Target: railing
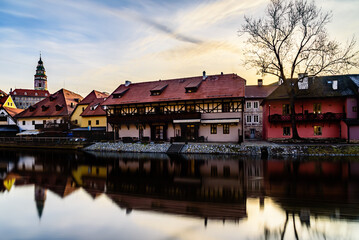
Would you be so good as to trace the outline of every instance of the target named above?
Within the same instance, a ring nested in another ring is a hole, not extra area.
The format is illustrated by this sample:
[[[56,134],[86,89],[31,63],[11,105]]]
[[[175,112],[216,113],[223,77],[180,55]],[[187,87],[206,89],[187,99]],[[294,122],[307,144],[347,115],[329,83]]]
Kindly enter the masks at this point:
[[[86,139],[77,138],[65,137],[39,137],[27,136],[24,136],[20,137],[0,137],[0,143],[38,143],[57,144],[80,144],[85,143]]]
[[[144,122],[144,123],[165,122],[172,122],[173,120],[182,119],[200,119],[201,115],[201,113],[197,112],[187,113],[189,112],[183,112],[185,113],[180,113],[156,114],[130,115],[112,116],[108,116],[107,120],[109,124],[128,123],[139,123]]]
[[[307,114],[296,114],[294,119],[298,122],[308,122],[327,121],[339,121],[345,119],[346,116],[345,113],[336,113],[326,112],[328,113],[318,114],[311,113]],[[284,115],[274,114],[269,116],[269,122],[290,122],[291,120],[291,116],[289,115]]]

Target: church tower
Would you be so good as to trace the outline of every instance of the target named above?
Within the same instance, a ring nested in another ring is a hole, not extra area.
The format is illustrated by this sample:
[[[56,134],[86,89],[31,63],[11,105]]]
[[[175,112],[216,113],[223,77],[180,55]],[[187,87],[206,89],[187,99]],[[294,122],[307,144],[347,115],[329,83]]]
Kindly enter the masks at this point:
[[[34,77],[34,89],[37,90],[47,90],[47,78],[45,69],[43,65],[43,62],[41,58],[41,54],[40,53],[40,58],[38,62],[37,68],[36,69],[36,73]]]

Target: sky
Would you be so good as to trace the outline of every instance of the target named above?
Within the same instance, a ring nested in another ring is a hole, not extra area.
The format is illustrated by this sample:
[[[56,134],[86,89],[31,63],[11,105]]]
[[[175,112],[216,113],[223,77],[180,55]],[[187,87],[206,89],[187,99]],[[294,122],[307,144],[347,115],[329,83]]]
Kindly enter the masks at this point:
[[[239,37],[238,31],[244,22],[244,15],[258,17],[262,15],[269,0],[135,0],[64,0],[60,1],[50,0],[0,0],[0,88],[6,92],[15,88],[33,88],[33,80],[40,50],[48,78],[48,89],[52,93],[60,89],[65,88],[85,96],[93,89],[110,93],[127,80],[138,82],[198,76],[205,70],[208,75],[224,73],[235,73],[247,80],[247,84],[255,84],[258,78],[264,78],[265,85],[273,81],[273,77],[257,75],[257,71],[244,66],[245,36]],[[333,11],[333,20],[328,26],[328,32],[333,39],[344,43],[354,35],[359,39],[359,0],[317,0],[316,3],[325,11]],[[358,69],[352,71],[359,73]]]

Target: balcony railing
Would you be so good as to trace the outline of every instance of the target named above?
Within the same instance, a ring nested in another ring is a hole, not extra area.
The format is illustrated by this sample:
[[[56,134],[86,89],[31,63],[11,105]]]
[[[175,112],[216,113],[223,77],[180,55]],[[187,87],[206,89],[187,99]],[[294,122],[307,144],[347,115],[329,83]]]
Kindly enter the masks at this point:
[[[112,124],[127,123],[145,123],[166,122],[173,122],[173,120],[182,119],[200,119],[202,113],[198,112],[185,112],[183,113],[173,113],[151,114],[142,114],[144,115],[138,114],[130,115],[112,116],[108,116],[107,119],[108,123]]]
[[[336,113],[326,112],[328,113],[318,114],[311,113],[307,114],[297,114],[296,113],[295,118],[297,122],[309,122],[328,121],[339,121],[345,119],[346,116],[345,113]],[[291,120],[291,116],[289,115],[284,115],[274,114],[269,116],[269,122],[290,122]]]

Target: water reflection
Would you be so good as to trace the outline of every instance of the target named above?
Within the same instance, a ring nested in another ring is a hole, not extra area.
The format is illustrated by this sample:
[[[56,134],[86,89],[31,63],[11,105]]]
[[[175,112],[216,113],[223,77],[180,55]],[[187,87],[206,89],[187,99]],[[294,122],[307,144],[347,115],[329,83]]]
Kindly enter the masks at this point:
[[[94,199],[104,195],[128,214],[138,210],[163,214],[178,215],[201,219],[206,227],[209,221],[229,222],[244,225],[251,222],[253,201],[249,199],[258,199],[259,210],[263,216],[257,218],[257,224],[262,227],[252,231],[261,238],[283,239],[286,235],[296,239],[308,235],[310,240],[313,236],[328,237],[320,228],[321,219],[336,219],[344,222],[359,219],[359,192],[358,188],[359,172],[359,162],[348,159],[277,159],[266,160],[243,158],[237,156],[195,155],[170,156],[163,154],[130,154],[39,151],[2,151],[0,155],[0,178],[3,183],[0,187],[1,192],[11,192],[12,187],[34,185],[34,196],[38,217],[41,218],[48,201],[47,196],[49,191],[61,198],[66,198],[79,189],[83,189]],[[260,218],[265,218],[265,212],[274,206],[280,210],[272,211],[268,222],[260,223]]]

